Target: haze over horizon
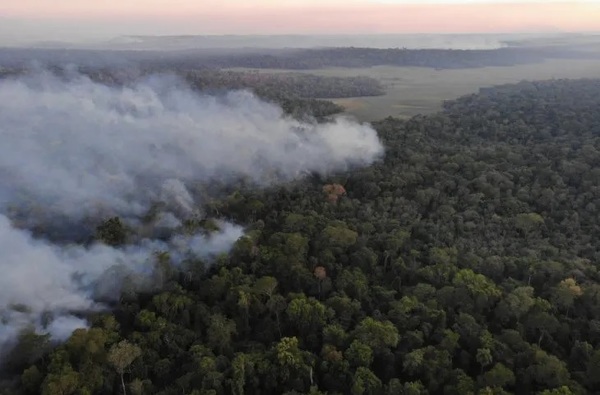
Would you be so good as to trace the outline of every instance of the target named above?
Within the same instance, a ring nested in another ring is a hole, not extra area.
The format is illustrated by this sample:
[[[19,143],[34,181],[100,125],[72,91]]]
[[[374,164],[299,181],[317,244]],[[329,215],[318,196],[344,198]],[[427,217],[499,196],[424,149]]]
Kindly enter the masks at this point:
[[[354,34],[487,33],[542,32],[563,33],[600,31],[600,2],[587,0],[571,1],[544,1],[534,0],[508,1],[502,0],[422,1],[390,0],[290,0],[286,1],[264,0],[207,0],[200,2],[190,0],[162,1],[127,0],[108,3],[85,0],[5,0],[0,5],[0,45],[41,41],[57,41],[78,42],[105,40],[124,35],[209,35]]]

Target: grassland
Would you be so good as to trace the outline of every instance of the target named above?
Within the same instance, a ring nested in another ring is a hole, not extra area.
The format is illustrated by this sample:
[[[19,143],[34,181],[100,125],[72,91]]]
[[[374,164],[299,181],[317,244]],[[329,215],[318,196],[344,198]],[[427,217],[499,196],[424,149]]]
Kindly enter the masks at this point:
[[[404,118],[439,111],[444,100],[450,100],[468,94],[477,92],[479,88],[502,84],[518,82],[524,80],[560,79],[569,78],[600,78],[600,60],[550,60],[543,63],[508,67],[489,67],[473,69],[439,70],[425,68],[380,66],[369,68],[334,68],[305,70],[301,72],[319,75],[348,77],[355,76],[368,76],[376,79],[384,85],[386,92],[384,96],[335,99],[334,102],[344,107],[348,113],[363,121],[372,121],[391,116]],[[264,69],[259,72],[289,72],[289,70]]]

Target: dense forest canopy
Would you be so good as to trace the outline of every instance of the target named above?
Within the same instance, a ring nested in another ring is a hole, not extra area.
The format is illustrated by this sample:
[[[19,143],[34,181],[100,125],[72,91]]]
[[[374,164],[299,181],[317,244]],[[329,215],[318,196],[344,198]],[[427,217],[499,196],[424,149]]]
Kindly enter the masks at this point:
[[[240,185],[209,205],[210,215],[248,225],[248,233],[215,262],[196,260],[174,268],[164,253],[157,268],[165,285],[160,291],[138,294],[124,293],[112,312],[93,316],[94,328],[77,330],[64,344],[52,349],[46,337],[23,331],[19,344],[5,360],[8,376],[0,393],[7,394],[318,394],[583,394],[600,392],[600,274],[596,263],[600,256],[600,206],[600,80],[558,80],[493,87],[445,104],[443,113],[404,120],[389,118],[374,124],[387,152],[383,161],[363,169],[324,178],[316,176],[279,187],[256,189]],[[98,226],[97,239],[115,246],[130,237],[117,217]],[[186,226],[214,227],[190,222]]]
[[[213,69],[179,69],[175,68],[168,71],[189,84],[192,88],[202,92],[211,91],[224,91],[244,89],[252,90],[260,96],[268,97],[281,96],[304,98],[341,98],[367,96],[378,96],[384,94],[384,88],[376,79],[364,76],[350,77],[323,76],[294,72],[273,73],[253,71],[233,71]],[[132,68],[104,67],[65,67],[58,66],[49,68],[53,74],[67,77],[75,72],[88,77],[93,81],[108,85],[119,86],[132,84],[142,79],[160,73],[160,69],[149,67]],[[30,67],[0,69],[0,79],[26,75],[36,71]]]

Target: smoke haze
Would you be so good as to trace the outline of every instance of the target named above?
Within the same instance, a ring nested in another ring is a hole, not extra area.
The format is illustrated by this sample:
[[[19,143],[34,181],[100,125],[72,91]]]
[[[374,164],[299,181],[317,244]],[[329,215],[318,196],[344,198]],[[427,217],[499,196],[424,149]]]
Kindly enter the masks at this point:
[[[22,195],[45,206],[44,210],[75,217],[95,212],[102,208],[111,210],[120,215],[139,215],[147,209],[150,202],[167,199],[181,210],[191,210],[192,199],[185,185],[195,182],[244,176],[260,184],[269,184],[274,179],[291,179],[305,172],[323,173],[369,163],[381,154],[381,146],[372,128],[341,119],[328,124],[305,124],[284,116],[280,108],[261,101],[248,92],[232,92],[220,97],[200,96],[180,85],[173,79],[155,78],[131,87],[113,88],[94,83],[83,77],[68,82],[49,75],[38,75],[31,77],[0,82],[0,133],[3,143],[0,148],[0,171],[12,181],[0,187],[1,205],[22,202]]]
[[[369,164],[382,155],[382,147],[373,128],[342,118],[323,124],[300,122],[285,116],[280,108],[259,100],[249,92],[231,92],[218,97],[196,94],[174,78],[156,76],[127,87],[107,87],[77,75],[64,78],[42,72],[0,82],[0,177],[0,271],[0,347],[13,339],[21,328],[33,325],[38,331],[50,333],[55,340],[64,340],[75,328],[85,326],[87,322],[73,313],[104,308],[99,301],[118,294],[123,280],[135,278],[137,287],[144,287],[153,269],[153,251],[168,251],[175,263],[188,256],[205,258],[228,250],[243,233],[242,227],[226,222],[220,223],[220,231],[207,235],[177,235],[175,229],[200,209],[202,204],[193,190],[214,180],[224,182],[243,177],[261,186],[296,178],[308,172],[326,173]],[[98,244],[88,246],[57,244],[35,238],[28,229],[43,229],[48,233],[72,227],[78,232],[77,223],[91,218],[104,219],[109,215],[118,215],[134,225],[159,201],[165,209],[156,216],[155,226],[174,230],[170,241],[144,239],[121,248]],[[42,323],[42,315],[50,312],[53,319]]]

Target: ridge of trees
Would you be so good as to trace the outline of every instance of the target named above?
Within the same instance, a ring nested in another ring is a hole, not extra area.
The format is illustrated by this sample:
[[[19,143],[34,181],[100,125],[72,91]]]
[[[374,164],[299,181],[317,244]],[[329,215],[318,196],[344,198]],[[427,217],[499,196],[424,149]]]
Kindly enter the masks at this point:
[[[562,46],[543,46],[521,47],[509,46],[509,47],[490,49],[424,49],[390,48],[337,47],[294,49],[254,49],[223,51],[197,50],[173,51],[103,51],[68,49],[63,50],[51,49],[0,49],[0,63],[10,67],[19,67],[37,59],[44,64],[84,64],[90,66],[119,64],[127,67],[144,65],[163,68],[184,68],[188,69],[209,68],[232,68],[236,67],[297,70],[302,70],[332,67],[367,67],[384,65],[391,66],[438,68],[443,69],[475,68],[494,66],[512,66],[522,64],[540,63],[548,59],[598,59],[598,53]]]

